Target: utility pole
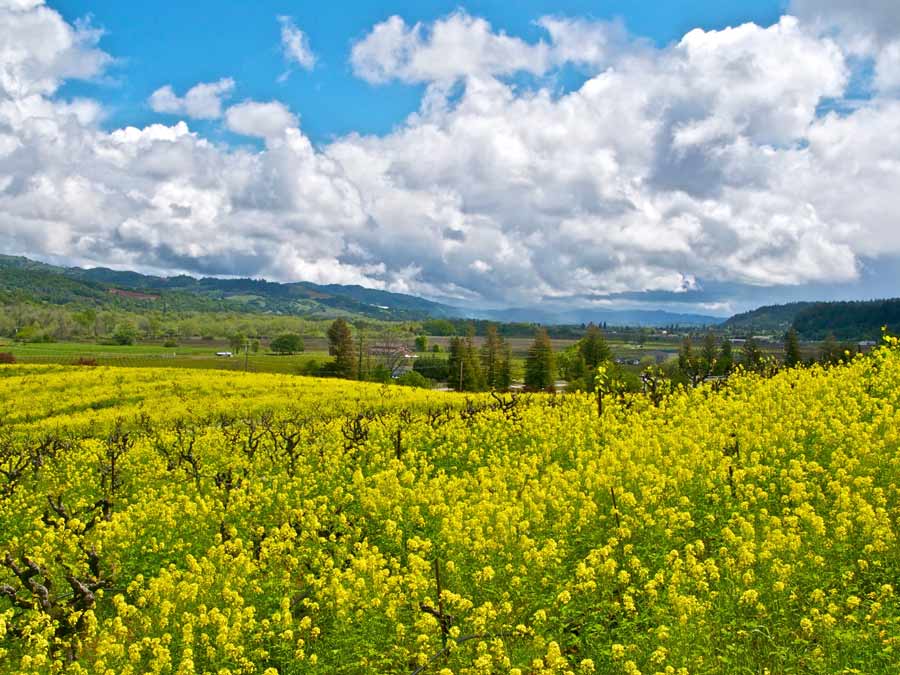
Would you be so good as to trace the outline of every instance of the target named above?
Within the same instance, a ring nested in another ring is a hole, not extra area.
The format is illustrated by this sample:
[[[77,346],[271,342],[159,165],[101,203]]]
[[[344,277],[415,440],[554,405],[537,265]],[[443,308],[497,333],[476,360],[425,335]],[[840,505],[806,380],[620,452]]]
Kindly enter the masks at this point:
[[[249,340],[247,340],[244,345],[245,351],[245,372],[249,371],[248,370],[249,354]]]
[[[464,361],[461,357],[460,360],[459,384],[458,392],[463,390],[463,369]]]

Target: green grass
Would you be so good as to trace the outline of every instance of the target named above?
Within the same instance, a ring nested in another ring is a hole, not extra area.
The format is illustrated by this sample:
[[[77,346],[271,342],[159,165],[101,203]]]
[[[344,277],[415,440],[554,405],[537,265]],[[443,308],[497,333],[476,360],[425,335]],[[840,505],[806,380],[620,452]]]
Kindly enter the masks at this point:
[[[180,345],[174,348],[151,344],[142,344],[126,346],[68,342],[63,343],[19,344],[0,340],[0,351],[11,352],[21,363],[75,364],[81,359],[93,359],[98,365],[128,367],[161,367],[230,370],[247,370],[251,372],[261,372],[291,374],[300,372],[305,365],[311,361],[323,362],[330,358],[327,351],[316,350],[293,355],[282,356],[265,353],[251,354],[245,359],[243,355],[229,358],[215,356],[216,351],[228,351],[227,345],[213,343]]]

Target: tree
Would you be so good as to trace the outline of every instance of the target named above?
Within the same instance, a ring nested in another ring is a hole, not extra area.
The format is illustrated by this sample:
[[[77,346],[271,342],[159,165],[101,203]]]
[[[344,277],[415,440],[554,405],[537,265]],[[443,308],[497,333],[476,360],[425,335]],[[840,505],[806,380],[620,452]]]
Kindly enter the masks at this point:
[[[762,350],[757,342],[754,338],[750,337],[745,341],[742,352],[742,358],[741,362],[745,369],[749,371],[757,371],[761,369],[764,359],[764,355]]]
[[[685,337],[680,348],[678,358],[678,366],[680,371],[689,381],[692,386],[695,386],[704,379],[706,375],[705,366],[702,355],[697,355],[693,350],[692,342],[689,337]]]
[[[700,356],[701,362],[705,377],[715,372],[718,358],[718,347],[715,335],[711,332],[707,332],[704,338]]]
[[[722,341],[717,362],[714,372],[718,375],[728,376],[734,368],[734,360],[732,344],[729,338],[725,337]]]
[[[420,335],[415,338],[415,348],[416,352],[426,352],[428,347],[428,337],[425,335]]]
[[[430,388],[430,382],[426,377],[415,371],[409,371],[399,376],[395,381],[398,385],[422,388]]]
[[[413,370],[418,373],[431,380],[440,381],[444,381],[448,380],[450,373],[447,360],[439,357],[419,357],[415,362],[413,366]]]
[[[487,329],[485,341],[481,349],[481,362],[486,386],[492,389],[504,389],[509,387],[509,369],[508,346],[506,342],[499,334],[497,328],[494,324],[490,324]]]
[[[597,367],[607,362],[612,361],[613,355],[602,331],[599,327],[592,323],[587,328],[586,335],[579,341],[579,350],[583,358],[586,369],[590,372],[596,371]]]
[[[304,351],[304,344],[301,336],[294,333],[287,333],[279,336],[272,340],[270,347],[271,351],[280,354],[291,354]]]
[[[118,324],[115,328],[112,337],[113,343],[120,345],[133,345],[135,341],[137,333],[133,324],[127,321]]]
[[[342,318],[338,318],[332,323],[327,332],[329,343],[329,354],[334,356],[334,372],[339,377],[350,379],[354,378],[356,374],[356,355],[354,351],[353,339],[351,329],[347,321]]]
[[[464,382],[463,371],[464,366],[463,353],[464,349],[462,340],[458,336],[453,336],[450,340],[448,349],[449,353],[448,360],[448,378],[450,385],[460,391],[462,391]]]
[[[525,383],[529,388],[538,390],[552,388],[555,381],[555,360],[550,339],[545,328],[541,328],[536,332],[534,341],[528,352],[525,367]]]
[[[448,371],[450,385],[460,391],[480,391],[484,389],[484,380],[478,354],[474,344],[474,327],[470,325],[467,331],[467,337],[463,339],[455,336],[451,338],[449,348]]]
[[[846,352],[854,352],[853,345],[838,343],[834,335],[830,333],[825,339],[820,346],[820,361],[824,364],[839,364],[847,358]]]
[[[799,340],[797,332],[792,326],[786,334],[784,348],[784,364],[789,367],[794,367],[800,364],[802,360],[799,345]]]
[[[232,352],[236,354],[242,352],[248,345],[247,337],[241,333],[237,333],[229,336],[229,344]]]
[[[512,353],[510,343],[503,339],[502,353],[500,362],[497,373],[496,379],[494,384],[494,388],[500,390],[508,390],[512,382]]]
[[[485,382],[478,351],[474,343],[475,331],[474,325],[469,324],[465,340],[463,344],[463,390],[468,391],[481,391],[485,389]]]

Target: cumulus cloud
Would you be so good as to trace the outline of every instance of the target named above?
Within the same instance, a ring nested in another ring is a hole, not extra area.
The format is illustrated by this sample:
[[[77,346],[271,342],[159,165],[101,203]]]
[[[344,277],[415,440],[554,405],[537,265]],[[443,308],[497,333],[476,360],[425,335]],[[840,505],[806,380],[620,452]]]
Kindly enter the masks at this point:
[[[170,85],[166,85],[154,91],[149,100],[149,104],[155,112],[173,114],[182,114],[195,119],[216,119],[222,117],[222,101],[231,95],[235,86],[234,80],[230,78],[223,78],[216,82],[208,83],[199,83],[187,91],[184,97],[178,97]]]
[[[278,20],[281,26],[281,43],[283,56],[288,63],[295,64],[306,70],[311,70],[315,67],[317,59],[310,47],[308,38],[303,31],[299,29],[291,18],[286,16],[279,16]]]
[[[353,49],[353,67],[370,81],[459,82],[458,89],[431,86],[419,112],[384,136],[347,135],[316,148],[303,133],[296,115],[279,101],[238,103],[224,110],[224,125],[236,134],[265,139],[260,148],[214,144],[183,123],[106,131],[97,126],[103,110],[95,101],[61,99],[57,88],[67,77],[98,75],[111,58],[97,48],[97,35],[78,31],[47,6],[25,4],[11,10],[7,1],[0,44],[0,126],[0,249],[85,264],[115,264],[164,271],[248,275],[364,285],[482,303],[515,304],[537,300],[604,302],[633,293],[693,295],[706,284],[763,286],[853,280],[866,256],[900,256],[900,235],[891,206],[900,187],[900,152],[887,140],[900,134],[900,102],[882,92],[844,112],[820,114],[822,102],[842,98],[850,83],[847,43],[811,18],[785,18],[768,28],[750,24],[717,31],[691,31],[676,43],[660,49],[630,40],[620,27],[554,17],[539,20],[548,38],[531,43],[495,30],[482,20],[458,12],[429,25],[408,25],[397,17],[379,25]],[[503,79],[516,72],[546,74],[561,63],[579,63],[590,75],[580,88],[561,94],[539,84],[529,89]]]
[[[276,101],[264,102],[246,101],[227,109],[225,117],[225,123],[229,130],[239,134],[267,139],[274,138],[284,135],[287,130],[296,127],[299,122],[286,106]]]
[[[900,93],[900,3],[893,0],[792,0],[790,10],[807,23],[811,29],[823,34],[830,32],[850,55],[872,59],[874,75],[872,82],[873,89],[882,94],[895,95]]]

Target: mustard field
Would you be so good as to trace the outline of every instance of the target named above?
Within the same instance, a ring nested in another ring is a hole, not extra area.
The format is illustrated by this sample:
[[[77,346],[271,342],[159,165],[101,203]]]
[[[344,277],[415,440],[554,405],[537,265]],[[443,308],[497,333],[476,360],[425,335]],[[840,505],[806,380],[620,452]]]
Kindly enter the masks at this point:
[[[331,380],[225,372],[14,365],[0,368],[0,672],[122,674],[347,673],[529,675],[608,673],[897,673],[900,669],[900,352],[895,341],[845,366],[787,371],[768,379],[738,374],[716,392],[705,386],[652,401],[641,396],[599,402],[589,395],[461,395]]]

